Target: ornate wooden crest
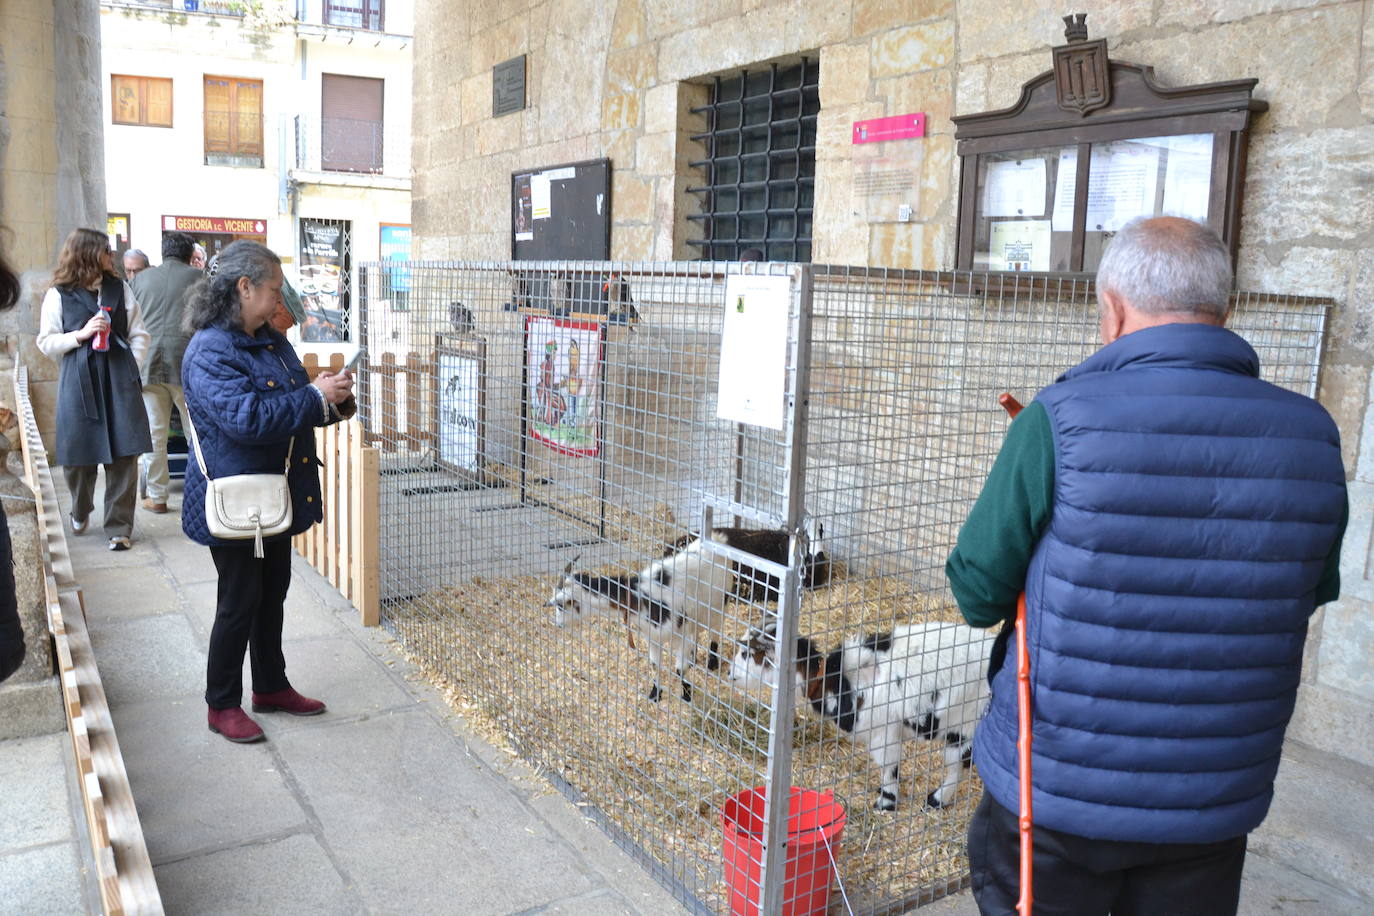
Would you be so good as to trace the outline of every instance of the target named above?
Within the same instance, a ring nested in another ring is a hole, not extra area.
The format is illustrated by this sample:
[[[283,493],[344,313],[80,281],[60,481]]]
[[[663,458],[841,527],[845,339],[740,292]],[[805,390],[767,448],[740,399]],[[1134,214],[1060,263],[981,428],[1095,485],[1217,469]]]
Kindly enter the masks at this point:
[[[1069,44],[1053,48],[1053,66],[1059,108],[1068,111],[1075,111],[1082,115],[1111,104],[1111,82],[1106,39],[1088,42],[1084,12],[1063,17],[1066,24],[1065,36]]]

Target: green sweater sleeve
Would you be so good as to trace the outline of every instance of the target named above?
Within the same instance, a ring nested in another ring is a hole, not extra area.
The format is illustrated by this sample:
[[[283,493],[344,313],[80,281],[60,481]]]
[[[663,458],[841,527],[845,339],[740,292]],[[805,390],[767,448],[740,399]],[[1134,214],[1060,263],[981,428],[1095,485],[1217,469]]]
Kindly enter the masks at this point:
[[[1051,425],[1045,407],[1033,401],[1015,418],[980,494],[960,532],[957,543],[945,566],[947,577],[964,618],[973,627],[991,627],[1015,616],[1018,595],[1023,591],[1032,555],[1052,513],[1055,479],[1055,455]]]

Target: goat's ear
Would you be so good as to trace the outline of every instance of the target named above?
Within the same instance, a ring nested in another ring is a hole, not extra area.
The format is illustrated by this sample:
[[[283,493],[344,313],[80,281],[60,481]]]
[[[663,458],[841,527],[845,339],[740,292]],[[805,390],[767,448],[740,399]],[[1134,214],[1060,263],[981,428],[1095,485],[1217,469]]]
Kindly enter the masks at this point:
[[[563,574],[566,577],[571,575],[574,569],[576,564],[580,558],[581,554],[579,554],[566,564]]]
[[[807,677],[807,685],[806,693],[808,700],[815,701],[821,698],[824,682],[824,674],[822,669],[817,671],[810,672]]]

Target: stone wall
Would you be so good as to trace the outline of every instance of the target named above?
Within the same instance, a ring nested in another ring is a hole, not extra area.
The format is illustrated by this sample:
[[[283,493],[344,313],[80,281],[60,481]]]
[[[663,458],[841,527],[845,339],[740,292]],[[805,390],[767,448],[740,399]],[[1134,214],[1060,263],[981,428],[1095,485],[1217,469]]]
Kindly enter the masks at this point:
[[[472,0],[458,16],[441,4],[421,4],[416,21],[413,218],[417,258],[503,259],[509,255],[509,173],[606,155],[613,164],[612,257],[626,260],[690,258],[689,236],[692,106],[703,97],[706,78],[748,65],[815,55],[821,65],[814,260],[824,263],[937,268],[953,264],[958,176],[951,116],[1010,106],[1022,83],[1049,68],[1049,48],[1063,42],[1062,4],[1038,0],[1013,6],[992,0],[622,0],[602,5],[588,0]],[[1366,662],[1374,652],[1374,433],[1374,382],[1374,233],[1367,216],[1374,208],[1374,21],[1368,0],[1102,0],[1089,10],[1090,38],[1107,37],[1113,58],[1152,66],[1165,87],[1255,76],[1270,110],[1254,121],[1239,254],[1239,287],[1270,292],[1328,295],[1334,299],[1319,395],[1342,429],[1353,506],[1343,559],[1344,597],[1314,618],[1295,734],[1318,746],[1374,763],[1374,679]],[[872,221],[854,186],[869,150],[849,142],[852,121],[917,111],[928,114],[927,137],[908,146],[918,177],[910,222]],[[501,118],[491,118],[491,67],[518,54],[528,54],[527,109]]]
[[[0,443],[0,486],[14,549],[16,589],[28,650],[24,666],[0,688],[0,738],[59,731],[64,725],[46,629],[46,614],[39,568],[38,528],[31,491],[13,473],[20,468],[13,414],[13,368],[17,362],[29,366],[35,408],[46,437],[51,435],[57,367],[34,346],[39,303],[62,239],[76,226],[105,226],[98,7],[88,0],[8,0],[0,10],[0,207],[8,231],[3,240],[9,262],[22,273],[25,295],[17,307],[0,314],[0,415],[6,428]]]

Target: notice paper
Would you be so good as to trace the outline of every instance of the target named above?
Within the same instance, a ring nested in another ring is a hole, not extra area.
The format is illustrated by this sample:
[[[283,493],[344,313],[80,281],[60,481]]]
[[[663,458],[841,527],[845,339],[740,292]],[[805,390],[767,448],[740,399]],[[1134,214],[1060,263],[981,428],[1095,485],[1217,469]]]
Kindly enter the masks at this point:
[[[1115,232],[1132,218],[1156,215],[1155,201],[1158,188],[1159,148],[1144,143],[1120,141],[1092,146],[1085,225],[1087,232]],[[1064,151],[1060,153],[1059,171],[1052,219],[1055,231],[1071,231],[1073,227],[1073,208],[1076,185],[1076,151]]]
[[[1049,220],[994,221],[990,226],[989,269],[996,271],[1046,271],[1050,269],[1051,224]]]
[[[1213,137],[1210,133],[1162,138],[1156,141],[1167,148],[1167,152],[1162,209],[1163,215],[1182,217],[1205,223],[1209,212],[1212,169]]]
[[[716,415],[721,419],[781,430],[785,415],[786,367],[791,295],[790,276],[729,275],[726,283]]]
[[[1019,216],[1034,217],[1043,216],[1045,207],[1046,175],[1046,163],[1042,157],[1019,160],[995,161],[988,165],[984,192],[983,213],[985,217]]]
[[[533,220],[548,219],[551,215],[551,182],[546,174],[536,174],[531,176],[530,188],[531,192],[532,216]]]

